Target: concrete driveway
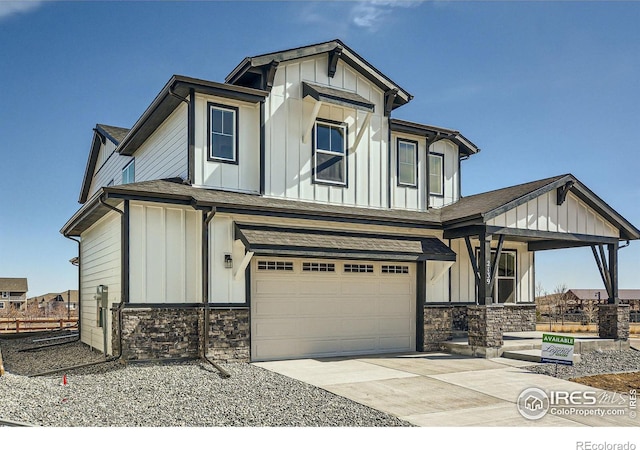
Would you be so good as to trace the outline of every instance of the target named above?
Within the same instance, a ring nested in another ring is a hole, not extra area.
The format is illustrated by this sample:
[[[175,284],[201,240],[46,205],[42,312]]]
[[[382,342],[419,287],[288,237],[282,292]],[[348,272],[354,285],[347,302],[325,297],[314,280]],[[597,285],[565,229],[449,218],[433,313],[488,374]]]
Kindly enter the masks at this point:
[[[548,393],[552,391],[585,392],[598,390],[575,383],[526,371],[520,368],[533,363],[500,358],[482,359],[436,353],[414,353],[412,354],[373,356],[347,358],[308,359],[255,363],[255,365],[307,383],[373,408],[395,416],[417,426],[597,426],[639,426],[640,422],[626,406],[621,415],[611,416],[604,411],[613,409],[611,404],[602,405],[603,416],[586,413],[584,407],[577,408],[575,413],[563,415],[548,413],[539,420],[526,419],[518,411],[516,403],[521,392],[528,388],[537,387]]]

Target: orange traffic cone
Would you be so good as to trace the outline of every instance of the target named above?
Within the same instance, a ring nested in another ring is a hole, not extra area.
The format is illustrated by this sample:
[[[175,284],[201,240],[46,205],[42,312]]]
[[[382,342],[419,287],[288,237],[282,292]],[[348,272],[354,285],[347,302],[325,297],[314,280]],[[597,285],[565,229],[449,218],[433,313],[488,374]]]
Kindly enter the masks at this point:
[[[66,374],[63,375],[63,379],[61,385],[62,386],[68,386],[68,383]]]

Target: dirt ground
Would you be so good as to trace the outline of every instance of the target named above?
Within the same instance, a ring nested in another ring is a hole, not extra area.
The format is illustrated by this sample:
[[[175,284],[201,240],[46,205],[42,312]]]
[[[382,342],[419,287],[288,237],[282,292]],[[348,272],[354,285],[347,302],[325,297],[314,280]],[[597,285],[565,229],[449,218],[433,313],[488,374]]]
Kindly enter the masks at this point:
[[[608,374],[589,376],[570,379],[571,381],[597,388],[612,392],[629,393],[631,389],[640,390],[640,372],[633,372],[631,373],[624,373]]]

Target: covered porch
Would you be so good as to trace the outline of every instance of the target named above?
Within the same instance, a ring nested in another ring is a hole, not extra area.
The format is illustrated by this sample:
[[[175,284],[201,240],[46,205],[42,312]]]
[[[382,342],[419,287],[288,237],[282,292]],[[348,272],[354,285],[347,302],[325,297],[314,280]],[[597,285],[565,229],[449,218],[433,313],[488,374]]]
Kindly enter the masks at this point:
[[[463,198],[456,204],[443,209],[444,239],[464,240],[475,284],[475,301],[467,306],[466,313],[468,335],[467,346],[475,356],[494,357],[504,351],[505,343],[504,332],[535,331],[535,306],[532,285],[529,289],[529,300],[518,305],[533,307],[533,316],[523,316],[523,308],[518,308],[509,278],[503,276],[508,267],[504,254],[509,245],[523,245],[534,262],[536,252],[582,247],[590,247],[608,297],[607,303],[599,308],[599,339],[627,342],[629,334],[629,306],[620,303],[618,292],[618,252],[632,240],[640,238],[640,232],[602,200],[570,174]],[[522,327],[515,329],[510,325],[522,320],[522,316],[531,320],[530,328]]]

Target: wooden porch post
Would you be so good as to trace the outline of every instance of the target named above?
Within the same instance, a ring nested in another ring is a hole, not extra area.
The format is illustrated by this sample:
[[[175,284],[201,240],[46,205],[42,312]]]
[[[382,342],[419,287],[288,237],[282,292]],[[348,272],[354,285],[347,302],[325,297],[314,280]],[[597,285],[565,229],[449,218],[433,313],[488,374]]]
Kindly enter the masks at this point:
[[[618,243],[608,244],[609,262],[608,267],[609,271],[610,289],[608,303],[611,304],[619,304],[618,281]]]
[[[492,280],[491,245],[491,240],[492,236],[488,234],[484,230],[479,234],[480,246],[478,266],[480,278],[478,293],[478,301],[480,305],[491,305],[493,302],[493,297],[492,293],[493,289]]]

